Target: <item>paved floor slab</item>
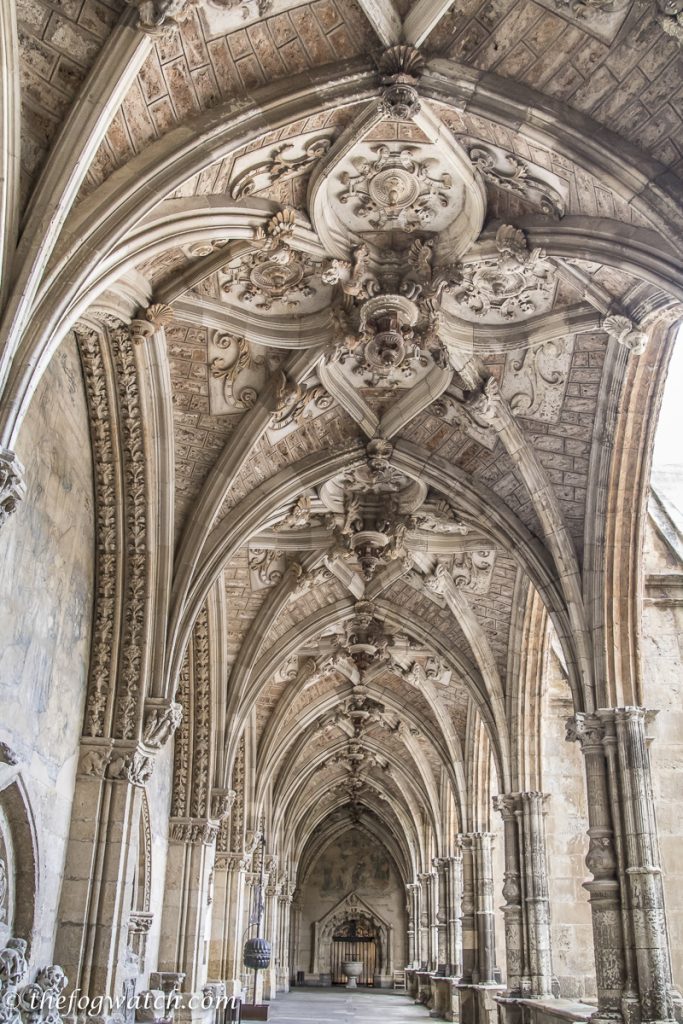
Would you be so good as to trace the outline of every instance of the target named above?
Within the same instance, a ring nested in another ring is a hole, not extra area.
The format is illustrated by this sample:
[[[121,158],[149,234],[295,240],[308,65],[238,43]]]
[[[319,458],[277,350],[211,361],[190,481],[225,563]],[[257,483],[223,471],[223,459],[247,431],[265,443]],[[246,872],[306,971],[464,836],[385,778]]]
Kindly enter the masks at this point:
[[[420,1022],[424,1024],[429,1021],[429,1016],[423,1007],[417,1006],[403,993],[361,990],[354,992],[341,989],[324,989],[296,990],[278,998],[272,1005],[270,1019],[275,1024],[299,1024],[306,1021],[315,1024],[391,1024],[395,1022]]]

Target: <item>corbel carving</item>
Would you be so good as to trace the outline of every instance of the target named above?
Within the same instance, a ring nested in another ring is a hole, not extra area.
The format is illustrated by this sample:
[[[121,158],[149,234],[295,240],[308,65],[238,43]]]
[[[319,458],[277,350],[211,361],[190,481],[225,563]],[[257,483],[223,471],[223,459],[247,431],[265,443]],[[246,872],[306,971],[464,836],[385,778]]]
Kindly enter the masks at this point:
[[[656,0],[657,15],[657,19],[664,31],[678,42],[679,46],[683,46],[683,0]]]
[[[197,5],[198,0],[127,0],[128,4],[136,8],[138,12],[138,28],[147,33],[156,34],[169,27],[176,27],[188,17],[192,7]]]
[[[130,328],[131,338],[135,344],[141,344],[156,331],[169,325],[174,320],[174,313],[172,307],[164,304],[153,304],[146,309],[142,317],[137,317],[131,321]]]
[[[6,522],[10,515],[15,512],[19,503],[26,496],[26,487],[24,479],[24,468],[13,451],[0,447],[0,527]]]
[[[143,733],[143,741],[144,745],[154,750],[160,750],[175,732],[182,719],[183,713],[183,707],[174,701],[169,703],[149,709]]]
[[[645,350],[648,340],[648,333],[642,330],[630,319],[621,315],[610,315],[604,319],[602,326],[604,331],[612,338],[625,347],[635,355],[641,355]]]

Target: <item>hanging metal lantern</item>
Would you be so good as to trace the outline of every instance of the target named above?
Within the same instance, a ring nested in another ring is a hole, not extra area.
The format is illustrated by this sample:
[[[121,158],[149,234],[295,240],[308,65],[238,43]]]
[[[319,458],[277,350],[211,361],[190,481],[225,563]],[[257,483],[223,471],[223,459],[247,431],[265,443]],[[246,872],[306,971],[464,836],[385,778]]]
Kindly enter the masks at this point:
[[[271,946],[269,942],[262,938],[253,938],[246,941],[243,954],[243,960],[246,967],[256,970],[262,970],[269,966],[271,958]]]

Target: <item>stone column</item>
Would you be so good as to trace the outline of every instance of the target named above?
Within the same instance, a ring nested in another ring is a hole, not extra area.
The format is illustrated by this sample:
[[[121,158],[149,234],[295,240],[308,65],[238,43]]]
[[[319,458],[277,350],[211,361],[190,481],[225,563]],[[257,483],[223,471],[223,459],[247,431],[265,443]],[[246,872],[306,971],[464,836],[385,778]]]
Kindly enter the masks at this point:
[[[265,908],[264,915],[263,935],[271,945],[271,959],[270,966],[263,972],[263,995],[265,1000],[272,1000],[276,998],[277,988],[277,963],[279,959],[278,927],[279,891],[275,885],[268,883],[268,879],[274,875],[275,867],[265,876],[264,901]]]
[[[419,938],[420,918],[420,886],[417,881],[406,886],[407,896],[408,938],[408,962],[413,967],[420,967],[420,942]]]
[[[472,835],[464,834],[459,837],[459,844],[462,854],[463,887],[462,902],[462,958],[463,964],[462,977],[464,982],[471,983],[475,972],[477,953],[477,935],[475,927],[474,859]]]
[[[641,1020],[670,1020],[674,1017],[671,965],[652,786],[645,728],[647,712],[642,708],[627,707],[615,709],[600,709],[597,714],[604,727],[603,745],[607,758],[609,786],[613,807],[618,860],[626,878],[622,900],[628,904],[628,927],[625,933],[627,949],[634,959]],[[627,960],[627,977],[633,972],[633,963]]]
[[[434,942],[436,925],[435,914],[436,908],[434,899],[433,876],[431,872],[423,872],[418,875],[421,887],[420,926],[420,946],[421,966],[424,965],[426,969],[433,970],[435,966],[435,946]]]
[[[520,807],[517,812],[522,840],[521,846],[522,860],[526,878],[525,896],[531,991],[532,996],[544,997],[552,994],[552,968],[550,914],[544,820],[546,795],[539,792],[519,793]]]
[[[448,974],[448,860],[444,858],[436,858],[433,862],[436,869],[437,891],[437,950],[438,972],[443,975]]]
[[[586,865],[593,876],[593,880],[583,883],[589,894],[592,917],[598,1005],[597,1020],[622,1020],[622,994],[633,988],[633,982],[627,969],[620,887],[608,787],[606,758],[603,745],[604,727],[598,716],[578,713],[567,722],[567,739],[580,742],[585,761],[589,825],[589,847],[586,857]],[[632,1017],[629,1011],[624,1017]]]
[[[462,863],[462,853],[459,851],[447,858],[447,896],[446,900],[447,914],[447,972],[450,976],[459,978],[463,973],[462,928],[462,907],[463,889],[462,876],[463,872]]]
[[[517,825],[517,820],[515,814],[516,800],[514,795],[502,795],[494,798],[494,806],[502,815],[504,826],[504,843],[505,863],[504,882],[502,894],[506,902],[502,909],[504,916],[508,991],[512,995],[524,995],[530,986],[524,953],[525,949],[522,906],[522,886]]]
[[[290,945],[290,919],[293,891],[289,883],[285,883],[283,890],[279,896],[279,919],[278,954],[279,964],[277,982],[278,991],[288,992],[290,987],[290,961],[289,957]]]
[[[480,985],[494,982],[495,958],[495,941],[493,895],[493,878],[492,857],[493,835],[489,833],[472,833],[473,853],[476,931],[477,937],[477,978],[473,977]]]
[[[296,971],[302,969],[298,960],[300,945],[301,921],[303,908],[300,890],[295,889],[293,893],[290,908],[290,947],[289,960],[291,976],[296,980]]]
[[[171,819],[166,871],[166,881],[159,952],[159,970],[185,973],[183,992],[196,993],[202,990],[208,979],[208,937],[210,928],[212,903],[207,899],[210,877],[214,869],[215,845],[219,825],[216,821],[201,819]]]
[[[241,990],[241,956],[243,911],[245,895],[245,879],[247,864],[240,854],[218,853],[214,869],[214,912],[212,922],[212,945],[215,945],[215,961],[211,966],[211,976],[226,982],[228,995],[238,995]]]
[[[127,981],[126,952],[136,858],[141,791],[152,770],[153,759],[134,745],[112,740],[93,741],[83,740],[76,783],[55,946],[55,958],[64,968],[71,990],[79,989],[82,996],[117,996],[122,994]]]
[[[427,896],[428,926],[428,965],[430,970],[437,971],[439,964],[439,877],[436,871],[425,873],[425,880]]]

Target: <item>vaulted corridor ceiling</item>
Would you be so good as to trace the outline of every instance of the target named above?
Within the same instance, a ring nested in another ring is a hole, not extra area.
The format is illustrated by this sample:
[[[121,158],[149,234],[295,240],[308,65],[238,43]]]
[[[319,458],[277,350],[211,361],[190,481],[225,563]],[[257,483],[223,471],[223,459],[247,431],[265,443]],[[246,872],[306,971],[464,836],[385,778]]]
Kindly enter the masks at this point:
[[[457,834],[488,829],[492,794],[541,790],[541,680],[551,651],[578,714],[643,702],[637,663],[642,533],[652,431],[675,324],[683,313],[681,4],[652,0],[385,0],[128,0],[17,0],[0,11],[3,54],[0,193],[2,335],[0,423],[3,521],[21,508],[32,441],[22,431],[44,373],[75,339],[83,367],[93,452],[96,576],[80,773],[147,783],[165,742],[175,733],[170,838],[212,836],[222,853],[252,852],[262,822],[293,885],[329,840],[358,825],[384,844],[406,883],[449,852]]]

